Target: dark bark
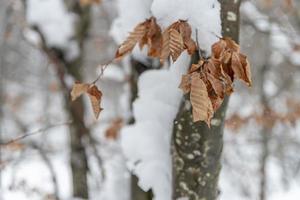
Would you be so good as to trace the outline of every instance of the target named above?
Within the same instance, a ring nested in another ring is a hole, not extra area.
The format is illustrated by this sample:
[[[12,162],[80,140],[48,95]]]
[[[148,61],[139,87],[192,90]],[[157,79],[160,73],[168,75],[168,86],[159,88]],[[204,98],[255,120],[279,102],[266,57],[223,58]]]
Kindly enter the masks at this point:
[[[72,171],[73,185],[73,196],[81,198],[88,199],[88,187],[87,176],[88,170],[87,157],[84,145],[82,140],[84,136],[90,134],[89,129],[85,126],[84,119],[84,113],[85,107],[82,99],[72,102],[70,100],[69,92],[65,94],[65,104],[70,117],[74,121],[70,127],[70,136],[71,158],[70,162]],[[90,23],[90,7],[83,8],[79,6],[78,2],[76,3],[70,3],[68,6],[71,11],[75,13],[79,16],[75,29],[76,33],[75,38],[79,46],[80,50],[80,55],[74,60],[70,62],[63,60],[66,68],[66,72],[77,80],[82,82],[81,69],[83,63],[84,49],[84,42],[87,36]]]
[[[225,99],[221,107],[215,114],[212,120],[211,129],[203,122],[193,123],[190,103],[187,99],[183,100],[179,111],[174,123],[173,137],[172,142],[173,170],[173,200],[182,197],[188,197],[189,200],[215,200],[218,196],[218,180],[221,167],[221,156],[223,144],[223,134],[225,114],[228,102],[228,98]],[[240,2],[235,0],[220,0],[221,6],[222,34],[225,37],[230,37],[238,43],[239,37],[239,10]],[[194,59],[194,63],[198,60]]]

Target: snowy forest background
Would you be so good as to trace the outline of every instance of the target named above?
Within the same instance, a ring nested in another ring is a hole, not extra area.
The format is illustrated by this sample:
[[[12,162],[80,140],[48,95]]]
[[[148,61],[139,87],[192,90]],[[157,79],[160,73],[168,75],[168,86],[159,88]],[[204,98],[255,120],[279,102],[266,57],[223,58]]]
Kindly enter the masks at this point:
[[[101,70],[101,64],[106,63],[112,59],[118,46],[136,25],[154,14],[164,27],[181,18],[189,18],[199,29],[199,42],[207,52],[220,33],[220,15],[218,0],[83,0],[79,1],[75,0],[0,0],[0,189],[0,200],[73,200],[74,187],[79,187],[83,184],[74,177],[74,170],[77,178],[87,175],[88,194],[90,200],[136,200],[153,199],[149,193],[140,198],[133,196],[150,190],[156,200],[168,200],[171,192],[171,166],[169,150],[173,122],[183,93],[177,87],[189,61],[185,53],[174,63],[158,72],[159,62],[147,57],[144,51],[135,48],[133,54],[120,61],[108,65],[97,85],[103,93],[102,110],[99,120],[95,120],[89,101],[85,96],[74,105],[68,104],[70,100],[68,91],[76,80],[90,82],[96,79]],[[300,86],[300,2],[296,0],[242,0],[240,10],[240,43],[242,50],[249,58],[252,70],[253,86],[249,89],[239,82],[235,82],[235,93],[231,95],[226,116],[222,165],[219,183],[220,200],[298,200],[300,196]],[[67,73],[60,70],[62,66],[70,66]],[[132,104],[134,92],[138,93],[138,99]],[[83,115],[73,116],[76,109]],[[75,130],[84,130],[85,135],[81,135]],[[138,66],[139,71],[132,70],[131,66]],[[75,162],[75,167],[69,163],[71,159]],[[131,86],[137,77],[136,87]],[[75,131],[75,138],[68,133]],[[156,69],[148,69],[149,65]],[[131,122],[134,115],[135,123]]]

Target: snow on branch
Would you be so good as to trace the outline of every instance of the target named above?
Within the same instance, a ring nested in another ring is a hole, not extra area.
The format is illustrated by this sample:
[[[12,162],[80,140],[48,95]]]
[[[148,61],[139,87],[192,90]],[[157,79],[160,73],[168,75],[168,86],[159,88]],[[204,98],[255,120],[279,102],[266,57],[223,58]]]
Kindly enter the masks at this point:
[[[133,103],[133,111],[136,123],[124,128],[121,133],[121,143],[124,153],[128,160],[128,166],[131,171],[139,177],[139,186],[146,191],[152,188],[156,200],[164,200],[171,199],[171,168],[170,145],[173,123],[177,113],[182,96],[182,93],[178,87],[180,81],[181,75],[185,72],[190,61],[189,56],[184,52],[179,58],[169,69],[161,70],[150,70],[141,75],[138,84],[139,98]],[[159,182],[157,179],[159,176]]]
[[[75,15],[68,11],[64,4],[63,0],[27,0],[26,18],[29,25],[33,27],[36,26],[41,32],[45,38],[46,46],[60,48],[66,51],[69,60],[75,58],[79,52],[79,48],[75,41],[71,39],[75,35],[74,28],[76,17]],[[38,39],[34,37],[31,31],[26,29],[24,33],[28,40],[37,43]]]

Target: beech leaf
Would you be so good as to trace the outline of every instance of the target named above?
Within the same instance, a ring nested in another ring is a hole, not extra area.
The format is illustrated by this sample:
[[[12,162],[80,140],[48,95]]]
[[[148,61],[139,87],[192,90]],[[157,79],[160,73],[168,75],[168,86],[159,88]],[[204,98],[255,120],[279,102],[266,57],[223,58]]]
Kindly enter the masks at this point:
[[[73,86],[71,93],[71,98],[73,102],[75,100],[83,94],[87,92],[89,87],[89,84],[82,83],[76,82]]]
[[[196,43],[195,42],[191,37],[192,31],[190,26],[186,21],[180,20],[172,24],[163,32],[163,37],[162,35],[163,41],[163,46],[160,58],[160,61],[163,63],[170,55],[173,61],[174,62],[175,62],[182,52],[186,49],[191,56],[197,49]]]
[[[91,85],[88,90],[87,92],[90,99],[93,111],[96,118],[97,120],[98,118],[100,113],[103,109],[100,107],[102,95],[102,92],[98,89],[96,85]]]
[[[133,50],[136,44],[143,38],[146,33],[146,28],[145,23],[140,23],[135,27],[134,31],[130,33],[128,37],[119,47],[116,53],[115,58],[120,58],[129,53]]]
[[[175,62],[182,52],[183,50],[183,40],[180,34],[177,30],[173,29],[171,29],[170,32],[170,42],[169,44],[170,52],[173,62]]]
[[[187,75],[182,75],[181,83],[180,83],[179,87],[184,93],[185,94],[190,92],[191,88],[191,75],[189,74],[185,74]]]
[[[157,23],[156,24],[156,19],[152,17],[149,22],[148,24],[147,41],[149,48],[148,56],[155,57],[159,58],[161,53],[162,47],[162,41],[163,43],[162,37],[162,33],[161,29]],[[142,44],[141,46],[143,46]],[[142,42],[143,44],[143,41]]]
[[[210,127],[210,123],[212,116],[213,118],[213,109],[211,101],[208,95],[207,89],[205,84],[203,80],[201,80],[200,75],[199,73],[195,72],[194,72],[191,77],[191,91],[190,98],[192,106],[193,111],[193,120],[194,122],[201,121],[205,121]]]
[[[101,104],[102,92],[98,89],[96,85],[76,82],[73,86],[71,93],[72,102],[73,101],[74,101],[83,94],[87,94],[89,98],[92,105],[92,108],[95,115],[96,119],[98,118],[101,111],[103,110],[100,105]]]
[[[242,80],[249,86],[251,86],[252,82],[251,81],[251,76],[250,67],[248,62],[246,56],[243,55],[239,53],[233,52],[232,55],[231,67],[233,71],[235,76],[241,80]]]

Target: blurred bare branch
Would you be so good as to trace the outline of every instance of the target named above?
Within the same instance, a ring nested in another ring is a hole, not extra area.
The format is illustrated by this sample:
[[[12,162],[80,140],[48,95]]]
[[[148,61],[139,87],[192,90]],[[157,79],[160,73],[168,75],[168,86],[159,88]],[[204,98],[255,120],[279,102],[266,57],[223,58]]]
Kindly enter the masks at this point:
[[[17,137],[6,142],[0,142],[0,146],[6,146],[13,143],[28,137],[34,135],[45,132],[45,131],[56,127],[69,125],[72,124],[72,121],[70,121],[66,122],[57,124],[50,125],[44,128],[39,129],[35,131],[23,134]],[[0,134],[4,135],[5,134],[1,133]]]

